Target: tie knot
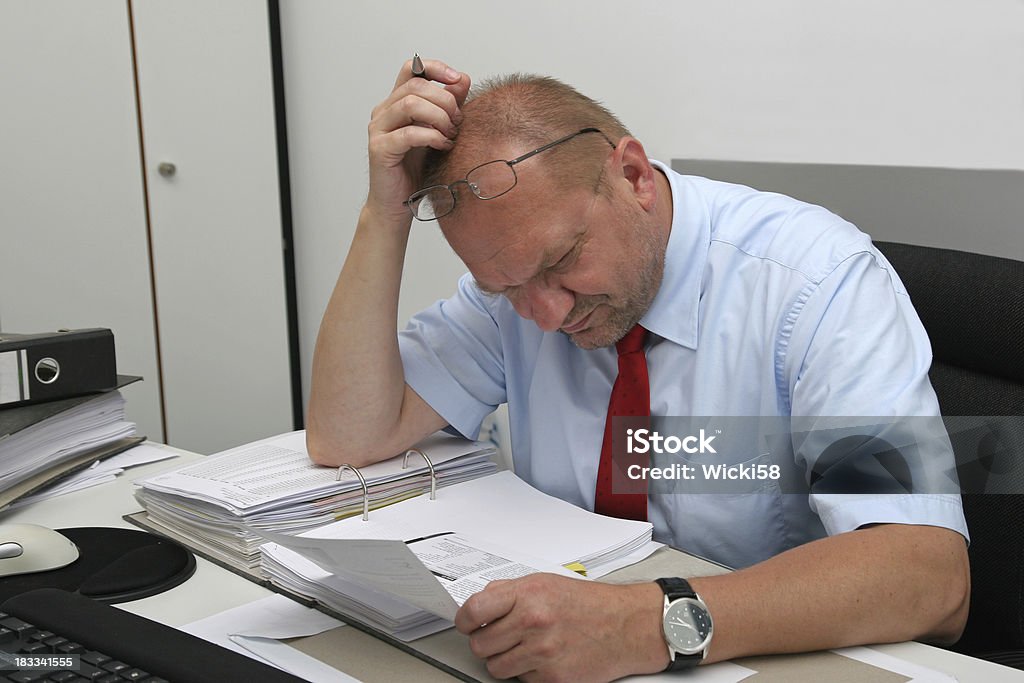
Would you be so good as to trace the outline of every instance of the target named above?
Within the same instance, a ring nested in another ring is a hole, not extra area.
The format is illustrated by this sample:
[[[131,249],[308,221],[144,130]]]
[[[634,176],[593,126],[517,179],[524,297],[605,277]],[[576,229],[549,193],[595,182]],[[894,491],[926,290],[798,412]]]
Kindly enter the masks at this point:
[[[647,331],[647,330],[637,323],[625,336],[616,343],[616,348],[619,355],[633,352],[642,351]]]

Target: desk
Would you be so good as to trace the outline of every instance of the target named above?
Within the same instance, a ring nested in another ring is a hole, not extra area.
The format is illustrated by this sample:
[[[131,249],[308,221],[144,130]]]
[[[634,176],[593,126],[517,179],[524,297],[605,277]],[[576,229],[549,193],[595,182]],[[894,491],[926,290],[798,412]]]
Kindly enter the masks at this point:
[[[132,528],[121,516],[140,509],[132,496],[131,480],[182,465],[186,461],[203,456],[177,451],[184,457],[129,470],[114,482],[76,492],[0,515],[0,523],[17,522],[40,524],[54,528],[81,526],[111,526]],[[270,595],[270,591],[197,556],[196,574],[180,586],[161,594],[119,606],[132,612],[174,626],[179,626]],[[353,628],[343,628],[336,631],[300,640],[292,644],[367,682],[405,680],[451,682],[453,678],[421,661]],[[1024,682],[1023,672],[926,645],[911,642],[873,647],[879,651],[951,674],[961,681]],[[451,630],[440,634],[439,646],[465,647],[462,636]],[[673,563],[679,560],[668,553],[660,553],[644,563]],[[466,647],[467,660],[475,662]],[[477,671],[485,671],[479,663]]]

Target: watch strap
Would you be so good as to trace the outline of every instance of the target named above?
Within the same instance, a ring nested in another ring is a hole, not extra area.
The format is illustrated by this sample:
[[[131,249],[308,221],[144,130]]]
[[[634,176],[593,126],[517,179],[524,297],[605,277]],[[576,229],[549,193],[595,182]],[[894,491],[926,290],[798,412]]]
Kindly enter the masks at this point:
[[[660,578],[655,580],[661,587],[669,601],[685,597],[697,599],[697,595],[687,580],[682,578],[675,577],[671,578]]]
[[[661,587],[669,603],[677,599],[684,598],[700,599],[686,579],[676,577],[656,579],[656,583]],[[673,671],[689,669],[698,665],[703,659],[703,654],[683,654],[670,649],[674,656],[664,671]]]

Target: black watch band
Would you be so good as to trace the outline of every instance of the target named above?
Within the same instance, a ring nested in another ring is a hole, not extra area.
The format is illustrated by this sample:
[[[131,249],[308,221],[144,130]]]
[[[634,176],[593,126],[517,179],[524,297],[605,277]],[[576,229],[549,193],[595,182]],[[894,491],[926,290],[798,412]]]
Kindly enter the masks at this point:
[[[660,586],[669,602],[681,598],[699,598],[686,579],[675,577],[673,578],[662,578],[656,579],[656,583]],[[703,660],[703,654],[694,654],[690,655],[675,653],[674,659],[670,661],[665,671],[674,671],[688,669],[695,667]]]
[[[697,596],[687,580],[682,578],[659,578],[656,581],[661,587],[669,601],[685,597],[696,598]]]

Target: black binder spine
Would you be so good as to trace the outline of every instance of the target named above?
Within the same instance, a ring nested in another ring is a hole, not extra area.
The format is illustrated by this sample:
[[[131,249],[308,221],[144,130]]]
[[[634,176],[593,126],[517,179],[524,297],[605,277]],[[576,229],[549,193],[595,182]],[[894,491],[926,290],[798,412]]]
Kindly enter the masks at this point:
[[[0,333],[0,407],[54,400],[113,389],[117,384],[115,349],[113,335],[110,329],[96,328],[41,334],[20,334]]]

